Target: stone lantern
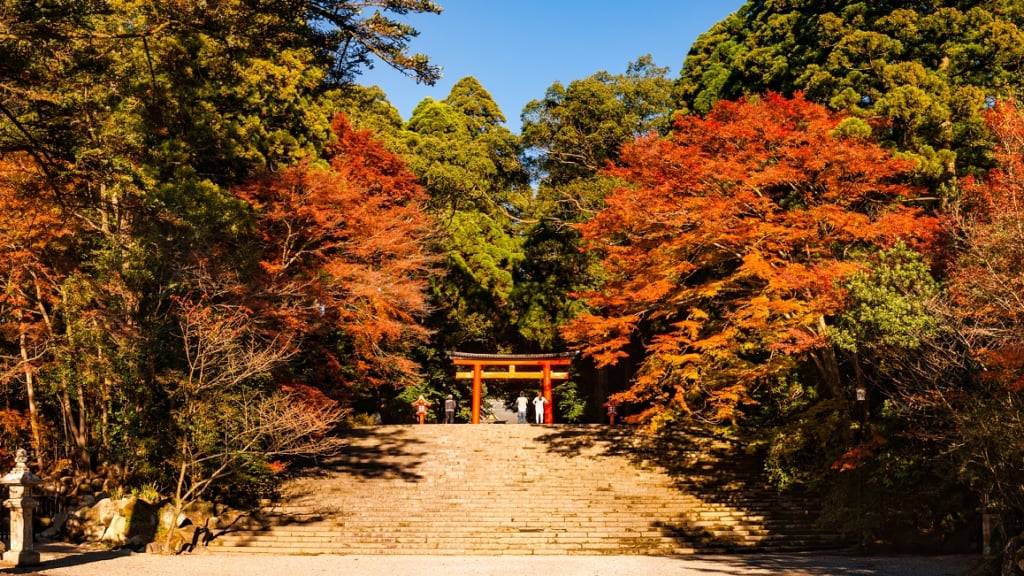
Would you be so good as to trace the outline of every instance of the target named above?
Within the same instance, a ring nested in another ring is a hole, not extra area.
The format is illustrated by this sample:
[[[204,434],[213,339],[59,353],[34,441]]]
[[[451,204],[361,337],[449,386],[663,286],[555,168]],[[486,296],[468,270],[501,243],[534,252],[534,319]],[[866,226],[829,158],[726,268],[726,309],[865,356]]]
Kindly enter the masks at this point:
[[[16,466],[0,480],[0,483],[9,487],[9,498],[3,502],[3,506],[10,510],[10,545],[8,550],[2,554],[2,559],[5,564],[17,566],[28,565],[36,565],[40,563],[40,554],[33,549],[33,511],[39,504],[32,496],[32,487],[43,481],[31,472],[27,465],[28,457],[25,449],[17,449],[15,458]]]

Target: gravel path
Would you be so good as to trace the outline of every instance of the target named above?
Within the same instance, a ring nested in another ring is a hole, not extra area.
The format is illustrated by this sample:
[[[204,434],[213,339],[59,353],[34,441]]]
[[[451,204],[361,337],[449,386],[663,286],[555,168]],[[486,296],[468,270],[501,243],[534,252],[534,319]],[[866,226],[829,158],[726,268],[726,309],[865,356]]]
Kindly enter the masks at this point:
[[[399,574],[415,576],[449,576],[463,574],[478,576],[506,576],[510,573],[524,572],[565,576],[744,576],[784,574],[790,576],[964,576],[981,561],[977,556],[906,557],[863,557],[811,554],[737,555],[658,557],[622,556],[516,556],[490,557],[466,556],[277,556],[204,553],[180,556],[165,556],[114,551],[92,551],[56,545],[40,548],[43,564],[32,569],[0,568],[0,574],[14,574],[56,576],[181,576],[200,575],[223,576],[391,576]]]

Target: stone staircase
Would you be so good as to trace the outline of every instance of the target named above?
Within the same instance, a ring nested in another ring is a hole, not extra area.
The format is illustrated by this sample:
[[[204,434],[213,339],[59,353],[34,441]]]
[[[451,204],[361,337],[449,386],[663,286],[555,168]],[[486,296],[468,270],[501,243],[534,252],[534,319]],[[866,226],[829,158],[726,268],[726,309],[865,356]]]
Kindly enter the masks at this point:
[[[755,465],[726,443],[694,436],[654,439],[634,433],[632,429],[602,426],[470,425],[426,425],[422,426],[382,426],[351,430],[345,450],[286,482],[277,503],[268,506],[244,526],[219,534],[209,543],[210,551],[287,554],[467,554],[490,555],[634,554],[657,555],[747,551],[793,551],[841,547],[842,540],[816,527],[817,509],[812,499],[779,495],[764,485]]]

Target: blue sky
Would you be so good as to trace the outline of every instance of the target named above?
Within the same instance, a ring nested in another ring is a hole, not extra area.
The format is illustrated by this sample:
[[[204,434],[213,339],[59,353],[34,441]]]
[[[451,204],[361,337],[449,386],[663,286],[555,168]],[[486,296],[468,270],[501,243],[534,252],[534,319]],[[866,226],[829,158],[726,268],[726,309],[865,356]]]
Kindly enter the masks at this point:
[[[669,78],[676,78],[688,50],[698,36],[744,4],[742,0],[434,0],[445,9],[441,15],[413,15],[404,19],[421,33],[410,43],[410,52],[427,54],[433,62],[444,68],[444,77],[433,87],[418,84],[383,64],[362,74],[360,84],[381,86],[406,121],[414,108],[423,98],[444,99],[455,82],[466,76],[474,76],[496,101],[508,120],[507,127],[518,133],[520,126],[520,113],[527,102],[542,98],[547,88],[556,81],[566,84],[604,70],[613,74],[624,73],[628,64],[643,55],[652,54],[657,65],[670,68]]]

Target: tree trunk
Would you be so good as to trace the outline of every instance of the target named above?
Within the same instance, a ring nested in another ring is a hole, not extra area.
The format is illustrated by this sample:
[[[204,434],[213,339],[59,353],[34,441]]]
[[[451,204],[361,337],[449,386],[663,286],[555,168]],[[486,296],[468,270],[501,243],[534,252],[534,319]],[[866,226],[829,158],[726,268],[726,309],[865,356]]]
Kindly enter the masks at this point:
[[[26,334],[22,332],[19,338],[20,351],[23,363],[25,377],[26,395],[28,404],[30,425],[32,436],[33,448],[36,458],[37,467],[41,470],[43,467],[43,460],[41,434],[35,397],[34,375],[32,367],[29,362],[29,357],[26,342]]]
[[[75,456],[78,463],[85,470],[91,470],[91,459],[88,453],[88,434],[86,413],[84,399],[84,391],[80,384],[78,388],[78,399],[79,411],[77,418],[72,406],[67,375],[63,373],[60,377],[60,392],[59,401],[65,426],[73,441],[76,452]],[[73,351],[75,342],[71,322],[68,322],[66,328],[66,345]],[[67,294],[63,293],[65,309],[69,308],[66,301]]]
[[[80,466],[87,470],[91,469],[91,459],[88,453],[88,441],[84,413],[80,413],[77,418],[72,406],[69,389],[66,377],[61,376],[61,391],[60,404],[67,429],[73,441],[76,452],[76,459]],[[82,406],[81,397],[78,404]]]
[[[811,352],[810,356],[821,374],[823,380],[833,397],[841,397],[843,393],[841,383],[840,371],[834,349],[830,346],[826,346],[819,350]],[[818,317],[818,328],[821,334],[825,334],[826,326],[825,319],[822,315]]]

